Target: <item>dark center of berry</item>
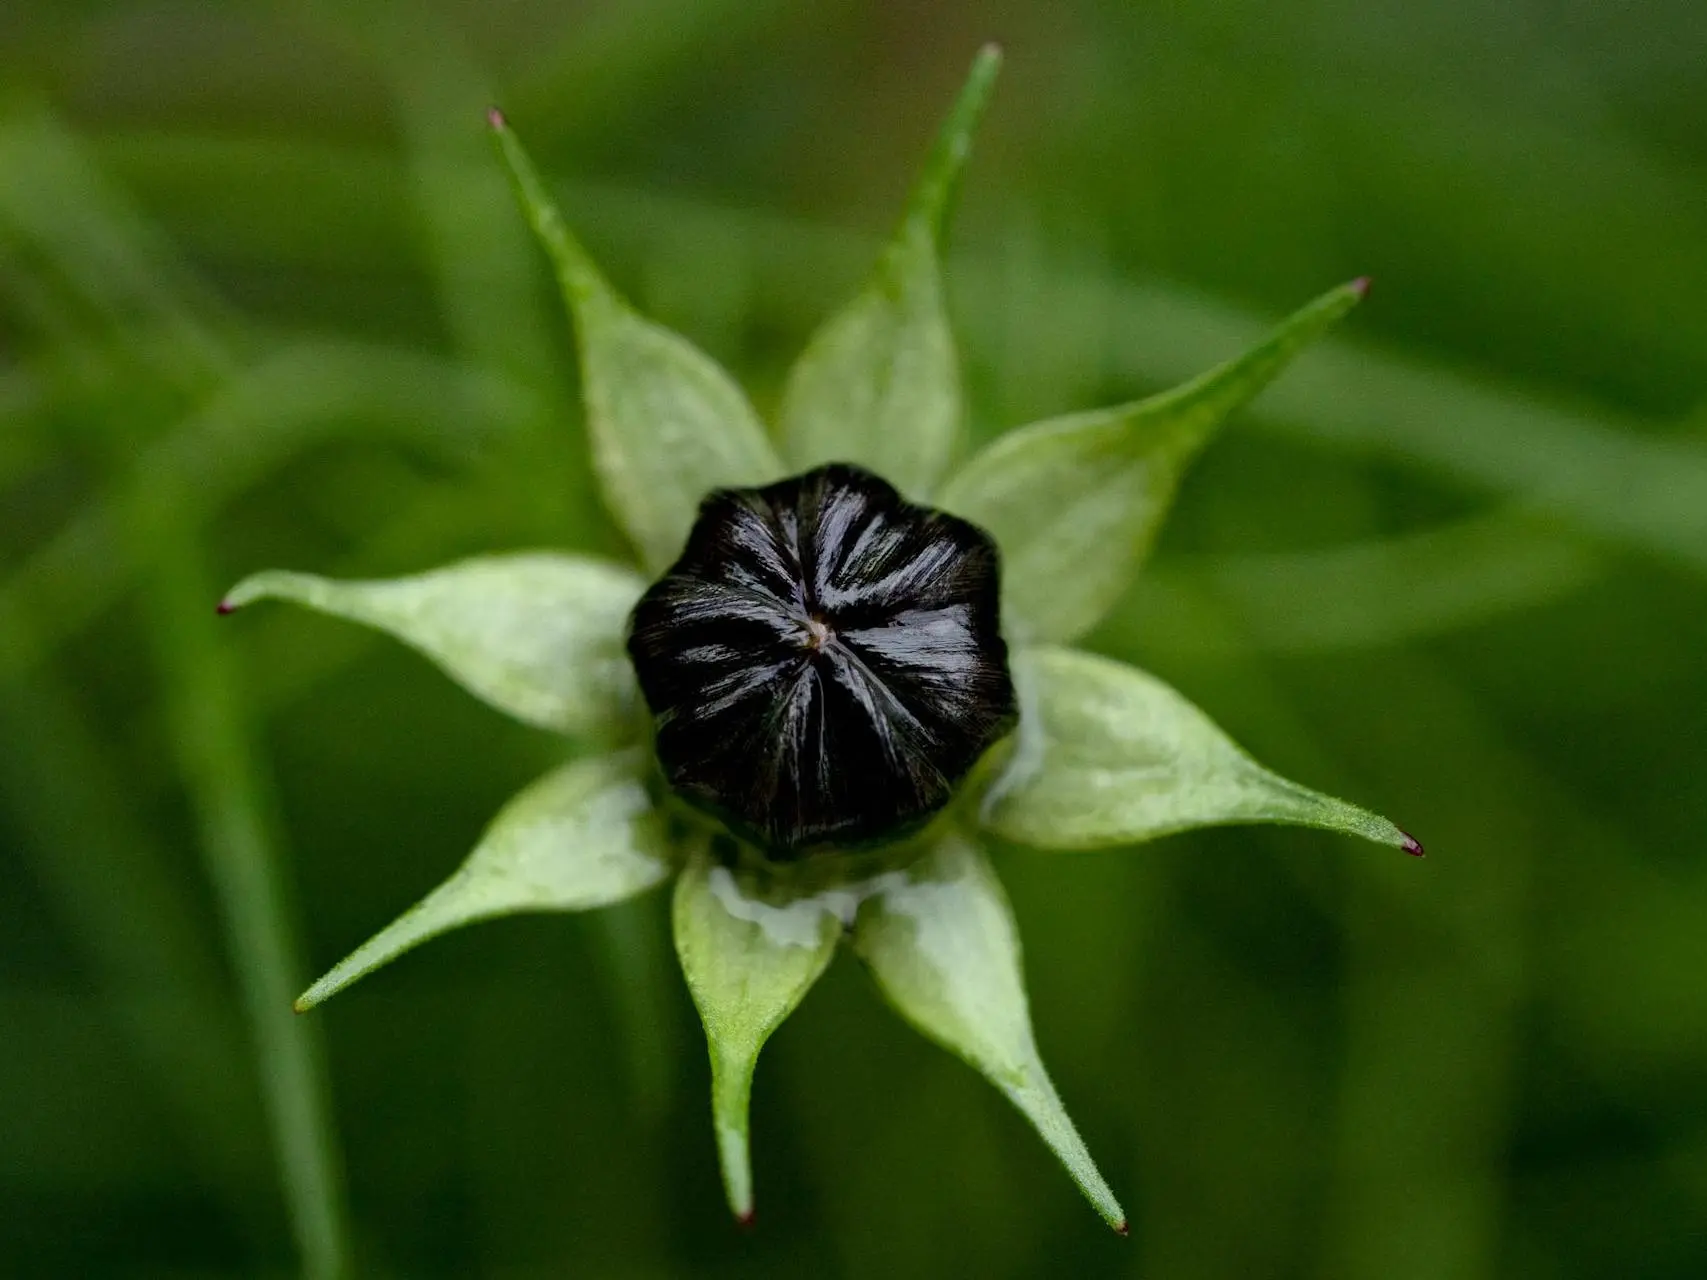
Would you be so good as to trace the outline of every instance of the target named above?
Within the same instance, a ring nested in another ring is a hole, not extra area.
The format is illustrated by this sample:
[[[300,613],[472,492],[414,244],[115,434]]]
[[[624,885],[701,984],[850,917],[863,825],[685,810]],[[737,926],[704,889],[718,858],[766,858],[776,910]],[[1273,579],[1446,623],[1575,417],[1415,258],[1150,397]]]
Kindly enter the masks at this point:
[[[759,489],[717,491],[705,500],[680,560],[642,597],[632,616],[628,645],[643,694],[655,718],[657,753],[667,781],[677,792],[787,859],[819,846],[865,843],[897,834],[941,809],[980,755],[1014,726],[1016,705],[999,626],[999,559],[991,538],[966,520],[904,501],[892,486],[860,468],[837,464]]]

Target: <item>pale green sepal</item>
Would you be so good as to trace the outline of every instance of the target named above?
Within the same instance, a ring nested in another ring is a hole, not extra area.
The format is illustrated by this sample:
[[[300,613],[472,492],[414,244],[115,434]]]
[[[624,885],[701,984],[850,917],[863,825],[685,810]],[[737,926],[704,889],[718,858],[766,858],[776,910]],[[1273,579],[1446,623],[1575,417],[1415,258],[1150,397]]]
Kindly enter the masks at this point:
[[[961,442],[962,412],[958,362],[944,306],[939,257],[947,208],[1000,64],[1000,51],[990,45],[981,51],[929,157],[900,224],[863,291],[819,330],[790,373],[781,406],[781,429],[787,460],[799,470],[834,461],[855,462],[879,473],[911,497],[925,497],[949,465]]]
[[[1011,662],[1023,704],[1020,735],[1007,770],[986,795],[982,820],[992,832],[1039,848],[1080,849],[1132,843],[1187,829],[1224,824],[1275,823],[1311,826],[1352,834],[1420,855],[1417,842],[1381,816],[1283,779],[1253,761],[1204,714],[1162,681],[1125,664],[1074,650],[1044,647],[1016,651]]]
[[[921,1032],[979,1070],[1028,1118],[1100,1215],[1118,1231],[1126,1231],[1126,1216],[1098,1171],[1046,1073],[1035,1044],[1023,981],[1019,938],[1007,899],[983,852],[960,833],[949,833],[908,869],[881,877],[859,908],[853,934],[853,946],[869,967],[889,1003]]]
[[[765,430],[740,388],[716,362],[673,332],[638,315],[608,283],[571,232],[525,152],[500,115],[492,113],[493,132],[527,218],[553,264],[577,333],[592,454],[607,504],[651,571],[662,571],[678,557],[702,499],[715,488],[761,485],[781,477],[781,466]]]
[[[799,1003],[830,962],[852,905],[849,894],[834,894],[797,898],[771,893],[744,872],[735,872],[702,854],[689,862],[677,883],[673,911],[675,942],[686,980],[706,1032],[711,1060],[713,1117],[724,1184],[731,1211],[744,1223],[753,1217],[753,1195],[749,1147],[749,1102],[754,1069],[763,1044]]]
[[[223,613],[264,597],[286,600],[382,630],[421,652],[476,696],[528,724],[576,735],[604,735],[638,706],[632,671],[623,648],[627,617],[646,585],[632,570],[597,558],[554,552],[525,552],[474,558],[406,578],[342,582],[304,573],[270,570],[247,577],[229,592],[219,607]]]
[[[1333,290],[1291,316],[1251,351],[1167,393],[1126,405],[1047,420],[1002,435],[948,480],[935,503],[993,534],[1002,552],[1003,622],[1011,637],[1022,642],[1059,642],[1073,639],[1095,625],[1131,582],[1162,524],[1184,470],[1227,417],[1251,399],[1361,299],[1367,286],[1360,281]]]
[[[306,1010],[417,945],[447,931],[488,918],[523,912],[580,910],[614,904],[664,881],[675,868],[665,825],[644,785],[646,762],[639,750],[582,760],[566,764],[527,787],[500,810],[469,857],[448,880],[314,983],[294,1004],[299,1013]]]

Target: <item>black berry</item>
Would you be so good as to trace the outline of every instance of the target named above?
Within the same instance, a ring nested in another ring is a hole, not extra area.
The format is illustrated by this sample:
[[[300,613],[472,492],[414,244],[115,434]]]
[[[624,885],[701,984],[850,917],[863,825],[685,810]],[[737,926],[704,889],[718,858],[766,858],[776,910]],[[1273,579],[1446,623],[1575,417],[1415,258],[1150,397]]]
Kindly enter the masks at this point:
[[[641,599],[631,619],[628,648],[645,698],[656,720],[656,751],[668,783],[688,800],[715,813],[782,859],[796,857],[814,847],[868,842],[901,832],[939,810],[981,754],[1011,729],[1017,716],[1000,624],[998,554],[989,535],[963,519],[904,501],[890,484],[859,468],[838,463],[759,489],[716,491],[704,501],[681,558]]]

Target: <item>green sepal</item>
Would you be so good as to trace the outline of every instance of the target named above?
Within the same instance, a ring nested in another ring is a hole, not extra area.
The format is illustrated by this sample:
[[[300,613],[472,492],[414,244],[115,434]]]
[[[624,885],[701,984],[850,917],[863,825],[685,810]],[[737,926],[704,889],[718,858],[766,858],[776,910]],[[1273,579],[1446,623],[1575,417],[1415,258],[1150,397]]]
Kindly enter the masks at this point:
[[[819,329],[790,373],[781,402],[783,449],[791,466],[802,470],[833,461],[856,462],[884,476],[912,498],[926,497],[958,451],[963,428],[958,361],[944,305],[939,260],[947,209],[1000,64],[1000,51],[989,45],[981,50],[932,150],[899,225],[862,292]]]
[[[1069,641],[1093,627],[1131,583],[1159,531],[1184,471],[1229,415],[1249,401],[1361,299],[1367,286],[1360,280],[1331,291],[1291,316],[1251,351],[1161,395],[1117,407],[1053,418],[1004,434],[973,458],[944,485],[936,504],[981,526],[995,537],[1003,556],[1003,620],[1012,638],[1027,643]]]
[[[1035,1127],[1099,1214],[1117,1231],[1126,1232],[1126,1216],[1097,1169],[1052,1084],[1036,1048],[1023,981],[1019,938],[1009,903],[983,852],[961,833],[947,832],[927,854],[903,870],[879,877],[858,909],[853,934],[853,947],[868,966],[888,1002],[921,1033],[962,1058],[991,1081]]]
[[[751,873],[733,871],[703,853],[691,859],[678,880],[672,909],[675,943],[687,984],[706,1031],[711,1064],[713,1117],[721,1169],[730,1209],[741,1222],[751,1221],[754,1209],[749,1143],[749,1104],[753,1076],[760,1050],[828,966],[843,928],[843,894],[794,897],[759,883]]]
[[[1283,779],[1255,762],[1199,710],[1161,680],[1120,662],[1069,649],[1044,647],[1018,650],[1012,666],[1022,705],[1021,730],[1007,768],[986,796],[982,817],[987,828],[1003,837],[1047,849],[1086,849],[1132,843],[1191,828],[1225,824],[1272,823],[1310,826],[1354,835],[1421,855],[1421,845],[1382,816]]]
[[[652,572],[661,571],[678,557],[702,499],[713,489],[765,484],[781,477],[781,466],[766,431],[738,385],[718,364],[679,335],[638,315],[606,280],[570,230],[525,151],[499,113],[490,118],[500,154],[510,172],[520,205],[553,265],[578,338],[591,451],[606,503]]]
[[[313,984],[294,1004],[301,1013],[416,946],[451,929],[498,916],[533,911],[574,911],[614,904],[664,881],[675,868],[666,826],[645,786],[645,757],[637,750],[567,763],[527,787],[500,810],[474,850],[451,877]]]
[[[263,598],[283,599],[381,630],[421,652],[476,696],[526,723],[573,735],[602,737],[633,715],[639,700],[623,644],[628,614],[646,585],[632,570],[597,558],[553,552],[531,552],[472,558],[417,575],[389,580],[342,581],[282,570],[262,571],[243,580],[219,604],[222,613]]]

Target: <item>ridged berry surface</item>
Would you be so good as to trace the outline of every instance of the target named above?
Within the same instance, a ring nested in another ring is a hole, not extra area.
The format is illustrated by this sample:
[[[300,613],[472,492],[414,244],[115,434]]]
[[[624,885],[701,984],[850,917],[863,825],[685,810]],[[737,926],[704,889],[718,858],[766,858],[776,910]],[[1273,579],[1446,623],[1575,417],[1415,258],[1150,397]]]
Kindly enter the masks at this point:
[[[1015,699],[999,624],[999,558],[989,535],[962,519],[905,501],[889,483],[855,466],[835,464],[760,489],[716,491],[704,501],[681,558],[638,602],[627,645],[656,727],[656,751],[670,786],[786,859],[822,846],[863,843],[897,833],[938,811],[979,756],[1015,724]]]

